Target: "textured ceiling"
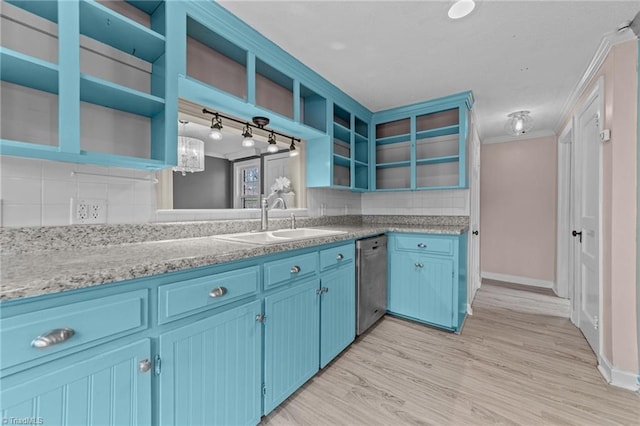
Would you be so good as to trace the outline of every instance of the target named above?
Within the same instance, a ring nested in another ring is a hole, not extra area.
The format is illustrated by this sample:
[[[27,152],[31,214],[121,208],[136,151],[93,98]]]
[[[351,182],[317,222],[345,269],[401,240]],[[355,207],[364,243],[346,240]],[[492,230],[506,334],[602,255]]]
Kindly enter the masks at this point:
[[[446,17],[450,1],[219,1],[221,5],[365,106],[374,112],[472,89],[476,100],[475,110],[483,140],[503,136],[508,113],[518,110],[530,110],[535,122],[534,131],[554,131],[564,104],[592,59],[604,35],[615,31],[620,22],[631,20],[640,8],[640,1],[479,1],[471,16],[455,21]]]

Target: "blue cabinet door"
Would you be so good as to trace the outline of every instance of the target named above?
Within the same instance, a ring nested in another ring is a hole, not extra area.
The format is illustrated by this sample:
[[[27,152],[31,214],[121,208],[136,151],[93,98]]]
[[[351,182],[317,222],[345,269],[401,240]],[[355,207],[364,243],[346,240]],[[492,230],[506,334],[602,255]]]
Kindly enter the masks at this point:
[[[259,422],[261,413],[261,326],[255,316],[261,312],[261,305],[258,300],[161,335],[159,346],[161,361],[161,372],[159,379],[160,425],[254,425]]]
[[[389,291],[388,310],[393,313],[448,328],[453,328],[454,306],[454,264],[453,259],[441,258],[406,252],[391,252],[390,256],[389,275],[390,279],[388,291]]]
[[[319,359],[319,279],[311,279],[298,284],[288,289],[274,294],[265,298],[265,311],[266,319],[264,324],[265,342],[264,352],[265,360],[265,374],[264,415],[269,413],[318,371]]]
[[[321,301],[320,324],[320,367],[323,368],[355,339],[355,273],[353,263],[349,266],[326,273],[321,277]]]
[[[145,372],[139,371],[139,363],[146,359],[151,359],[150,342],[147,338],[138,342],[79,361],[68,362],[66,366],[61,366],[65,360],[58,360],[53,367],[46,365],[3,379],[1,395],[1,416],[9,424],[23,422],[28,418],[30,424],[75,425],[151,425],[151,370]]]

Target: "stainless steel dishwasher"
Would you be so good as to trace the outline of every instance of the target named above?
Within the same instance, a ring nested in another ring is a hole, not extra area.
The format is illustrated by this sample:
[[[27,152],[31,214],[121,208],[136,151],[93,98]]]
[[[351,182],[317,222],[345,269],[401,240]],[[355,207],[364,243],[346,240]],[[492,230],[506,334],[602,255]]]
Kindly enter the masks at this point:
[[[387,238],[384,234],[374,237],[358,240],[356,244],[357,261],[356,266],[357,292],[357,327],[356,332],[358,336],[370,327],[386,313],[387,305]]]

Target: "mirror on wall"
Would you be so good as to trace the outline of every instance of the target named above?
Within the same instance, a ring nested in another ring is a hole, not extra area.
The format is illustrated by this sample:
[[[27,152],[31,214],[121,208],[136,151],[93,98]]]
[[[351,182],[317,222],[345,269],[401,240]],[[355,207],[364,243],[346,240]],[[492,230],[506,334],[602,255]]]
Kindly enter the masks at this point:
[[[269,133],[259,129],[252,129],[255,145],[251,147],[243,146],[243,125],[230,120],[222,119],[221,140],[214,140],[210,136],[213,115],[203,114],[203,107],[185,100],[180,100],[178,118],[179,137],[193,138],[204,142],[204,170],[192,173],[176,171],[169,169],[161,173],[158,191],[158,208],[179,210],[188,209],[253,209],[260,208],[260,194],[269,195],[269,204],[274,208],[282,208],[283,201],[289,209],[306,207],[304,174],[304,143],[296,144],[297,156],[290,156],[289,146],[292,140],[276,136],[277,152],[267,152]],[[224,111],[216,111],[227,116]]]

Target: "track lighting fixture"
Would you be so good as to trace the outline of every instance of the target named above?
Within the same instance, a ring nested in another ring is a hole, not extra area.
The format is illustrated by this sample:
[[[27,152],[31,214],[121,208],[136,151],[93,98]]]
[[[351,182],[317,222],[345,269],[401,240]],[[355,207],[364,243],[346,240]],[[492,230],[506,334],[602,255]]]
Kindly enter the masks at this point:
[[[276,137],[273,131],[269,134],[268,141],[268,143],[267,152],[271,153],[275,153],[279,150],[276,143]]]
[[[214,117],[212,119],[211,125],[211,129],[209,133],[209,137],[214,140],[222,140],[223,136],[221,130],[223,128],[221,119],[220,119],[218,114],[216,113]]]
[[[255,146],[255,142],[253,139],[253,137],[250,125],[247,123],[244,128],[243,131],[242,136],[244,137],[242,141],[242,146],[245,147],[251,147]]]
[[[291,157],[298,156],[300,151],[296,150],[294,137],[293,139],[292,137],[291,142],[289,149],[289,156]]]
[[[203,108],[203,114],[209,114],[214,116],[211,123],[211,130],[209,134],[210,138],[217,140],[222,140],[222,133],[219,131],[223,128],[222,123],[223,118],[230,121],[243,125],[242,139],[242,147],[248,148],[255,146],[255,141],[253,137],[252,129],[257,129],[269,133],[268,138],[267,152],[271,153],[275,153],[279,151],[276,139],[276,135],[291,139],[290,152],[290,156],[295,156],[299,154],[299,151],[296,151],[295,142],[301,143],[300,139],[276,131],[266,127],[270,121],[268,117],[256,116],[251,118],[252,123],[240,120],[236,118],[225,115],[221,113]]]

